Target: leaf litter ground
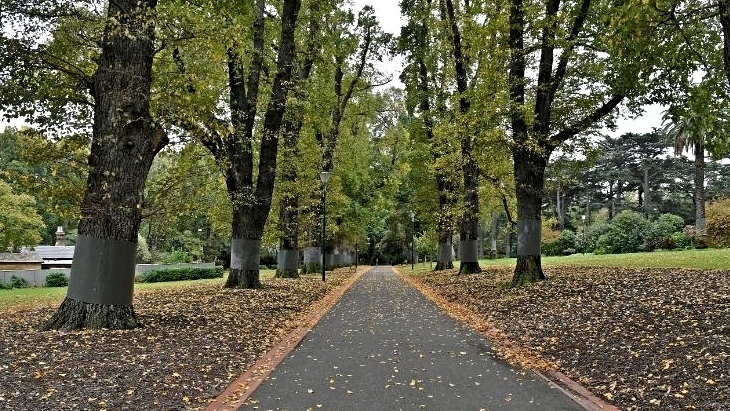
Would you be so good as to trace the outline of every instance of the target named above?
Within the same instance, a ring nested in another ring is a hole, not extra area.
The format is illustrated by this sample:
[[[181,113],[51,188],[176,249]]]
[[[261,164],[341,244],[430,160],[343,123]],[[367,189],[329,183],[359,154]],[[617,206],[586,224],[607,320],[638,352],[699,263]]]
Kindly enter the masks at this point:
[[[202,410],[235,379],[298,324],[312,306],[354,274],[354,270],[340,269],[329,275],[325,284],[316,276],[307,276],[298,280],[263,279],[263,289],[254,291],[223,289],[221,284],[206,284],[155,290],[136,293],[134,304],[136,312],[144,327],[132,330],[116,331],[37,332],[36,328],[53,313],[56,306],[0,312],[0,410]]]
[[[512,269],[488,269],[476,275],[457,276],[454,271],[423,274],[408,278],[426,287],[426,292],[448,309],[494,340],[505,358],[543,368],[560,370],[607,401],[626,411],[651,410],[690,410],[717,411],[730,410],[730,272],[671,269],[641,269],[554,267],[545,271],[550,280],[518,289],[508,289],[505,285],[511,279]]]
[[[451,271],[409,277],[425,286],[431,296],[442,301],[449,311],[491,337],[506,359],[536,367],[558,369],[623,410],[730,410],[730,272],[668,269],[631,269],[556,267],[545,271],[550,280],[513,291],[504,287],[512,270],[489,269],[477,275],[457,276]],[[226,290],[214,284],[142,292],[135,296],[135,308],[145,327],[137,330],[59,333],[41,333],[34,330],[56,307],[14,310],[0,313],[0,410],[201,410],[305,316],[306,310],[350,276],[352,271],[333,274],[325,285],[314,276],[297,281],[268,279],[260,291]]]

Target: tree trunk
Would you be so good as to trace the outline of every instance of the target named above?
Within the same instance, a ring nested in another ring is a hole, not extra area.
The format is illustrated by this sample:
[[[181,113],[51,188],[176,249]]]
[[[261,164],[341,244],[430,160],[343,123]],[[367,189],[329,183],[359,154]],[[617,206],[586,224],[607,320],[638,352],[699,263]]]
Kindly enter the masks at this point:
[[[42,328],[66,330],[89,328],[125,329],[139,326],[132,305],[137,237],[141,220],[141,204],[143,188],[154,157],[167,143],[166,134],[153,123],[149,109],[154,49],[154,24],[155,0],[140,1],[121,0],[109,3],[108,13],[109,19],[103,35],[102,50],[91,92],[95,100],[93,134],[86,191],[81,207],[82,216],[78,230],[79,234],[66,298],[56,313]]]
[[[490,233],[490,254],[489,258],[494,259],[498,258],[497,239],[498,228],[499,216],[496,212],[492,216],[491,226]]]
[[[446,240],[439,240],[437,259],[437,262],[434,271],[450,270],[454,268],[452,255],[453,251],[453,247],[451,241],[451,232]]]
[[[547,163],[547,159],[525,147],[518,146],[513,149],[517,204],[518,210],[517,262],[511,285],[515,287],[546,279],[541,266],[541,211],[545,168]]]
[[[695,193],[695,204],[696,222],[695,224],[697,233],[700,238],[704,237],[706,233],[705,194],[705,171],[704,150],[704,146],[701,141],[694,143],[695,153],[695,173],[694,177]]]
[[[649,170],[648,166],[644,170],[642,183],[643,201],[643,208],[648,219],[652,213],[651,207],[652,207],[650,199],[650,181]]]
[[[438,246],[437,263],[434,270],[439,271],[453,269],[453,250],[451,237],[453,233],[454,220],[453,213],[455,205],[453,189],[451,183],[447,181],[447,177],[437,171],[436,179],[439,192],[439,209],[437,231],[438,229]]]
[[[287,96],[290,89],[295,49],[294,34],[301,0],[284,0],[281,24],[281,35],[276,74],[271,88],[270,97],[264,117],[258,164],[258,172],[255,187],[253,181],[253,129],[257,108],[260,73],[263,63],[264,23],[265,1],[259,0],[258,5],[254,39],[254,55],[249,72],[248,87],[243,86],[241,56],[233,49],[229,50],[230,105],[234,130],[225,143],[219,141],[217,146],[226,146],[226,150],[216,157],[225,165],[226,183],[233,206],[233,237],[231,249],[231,269],[225,288],[260,288],[259,269],[260,248],[263,231],[271,206],[277,164],[278,136],[282,124]],[[213,147],[212,152],[216,155],[217,149]]]
[[[729,86],[730,84],[730,0],[719,0],[718,2],[719,16],[721,24],[723,40],[723,62],[724,72]]]
[[[463,170],[464,176],[464,206],[465,208],[461,223],[460,238],[460,254],[461,262],[459,270],[459,274],[470,274],[482,272],[478,260],[479,239],[478,224],[478,213],[479,209],[478,198],[478,168],[475,161],[471,155],[470,138],[464,137],[462,140],[462,152],[465,157]]]
[[[282,147],[284,151],[282,157],[284,161],[282,165],[281,182],[283,188],[280,203],[280,219],[281,231],[279,257],[277,263],[276,278],[299,278],[299,258],[298,247],[299,225],[299,197],[295,187],[297,176],[297,165],[298,151],[299,131],[302,125],[301,118],[286,121],[283,134],[284,139]],[[300,113],[294,113],[296,117]]]
[[[304,118],[304,103],[307,99],[306,86],[311,74],[318,48],[316,37],[320,32],[318,21],[320,16],[316,11],[316,5],[309,5],[312,9],[310,13],[311,17],[308,28],[309,34],[306,53],[295,78],[293,106],[287,119],[284,123],[282,134],[283,144],[281,182],[283,194],[280,203],[280,222],[282,234],[280,239],[281,247],[278,260],[276,278],[299,278],[299,254],[298,250],[299,224],[299,192],[296,187],[298,174],[297,169],[298,160],[300,155],[298,145]]]

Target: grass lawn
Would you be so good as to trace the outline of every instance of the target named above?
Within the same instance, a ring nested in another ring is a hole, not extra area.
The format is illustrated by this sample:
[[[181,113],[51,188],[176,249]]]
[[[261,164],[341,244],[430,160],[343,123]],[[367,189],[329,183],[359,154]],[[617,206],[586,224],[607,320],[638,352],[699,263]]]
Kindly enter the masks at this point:
[[[57,287],[53,288],[43,287],[35,287],[31,288],[16,289],[10,290],[0,289],[0,311],[15,309],[38,308],[50,306],[57,306],[62,302],[66,295],[67,287]],[[161,289],[180,288],[209,284],[217,284],[224,285],[226,273],[223,278],[170,282],[146,283],[135,283],[135,292],[147,292]],[[260,273],[261,278],[273,278],[275,274],[276,270],[261,270]]]
[[[543,268],[554,266],[610,267],[641,268],[676,268],[709,270],[730,270],[730,249],[705,249],[703,250],[659,251],[639,253],[595,255],[591,254],[574,254],[569,256],[549,257],[542,257]],[[516,258],[502,258],[494,260],[485,259],[479,261],[481,267],[515,267]],[[433,263],[420,263],[415,265],[415,271],[431,271]],[[459,264],[457,260],[454,265],[458,269]],[[404,266],[407,272],[411,266]]]

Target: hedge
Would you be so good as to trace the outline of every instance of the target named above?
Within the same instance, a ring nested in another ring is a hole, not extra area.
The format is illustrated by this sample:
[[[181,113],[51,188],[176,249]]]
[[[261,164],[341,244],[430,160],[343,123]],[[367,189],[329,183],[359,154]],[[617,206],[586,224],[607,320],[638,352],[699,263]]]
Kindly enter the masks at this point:
[[[188,267],[184,268],[170,268],[154,269],[145,273],[138,278],[138,282],[147,282],[145,283],[159,282],[178,281],[204,279],[222,278],[224,271],[222,267],[203,268],[193,267]]]

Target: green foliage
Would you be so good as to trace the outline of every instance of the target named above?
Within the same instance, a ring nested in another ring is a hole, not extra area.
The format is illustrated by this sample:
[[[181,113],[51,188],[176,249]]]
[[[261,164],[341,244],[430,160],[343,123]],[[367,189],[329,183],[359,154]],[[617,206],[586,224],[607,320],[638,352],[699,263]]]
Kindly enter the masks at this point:
[[[23,246],[35,246],[41,241],[41,232],[45,226],[35,207],[35,201],[32,196],[25,194],[15,194],[9,185],[0,179],[0,252],[9,248],[17,250]]]
[[[706,209],[707,234],[706,238],[708,246],[717,248],[724,247],[730,247],[730,198],[725,198],[712,201],[707,204]]]
[[[647,250],[648,241],[652,238],[652,223],[639,213],[627,210],[618,214],[611,222],[606,233],[601,235],[596,242],[594,252],[598,254],[627,253]]]
[[[11,276],[11,281],[6,285],[10,289],[14,289],[29,288],[30,286],[27,280],[26,279],[15,276]]]
[[[149,249],[146,239],[142,236],[138,235],[137,249],[136,258],[136,264],[147,264],[152,263],[152,254]]]
[[[45,285],[47,287],[64,287],[68,286],[68,280],[65,274],[60,272],[59,272],[49,274],[46,278]]]
[[[671,237],[675,244],[675,248],[680,249],[688,249],[692,247],[692,239],[683,232],[679,231],[680,232],[672,233]]]
[[[674,234],[681,234],[681,230],[684,224],[684,221],[682,217],[671,214],[661,214],[652,224],[652,237],[648,248],[655,249],[666,249],[670,250],[677,247],[677,243]]]
[[[436,259],[438,246],[438,241],[437,234],[435,229],[430,229],[432,230],[427,230],[420,234],[415,237],[414,242],[415,249],[420,258],[427,257],[432,261]]]
[[[147,272],[138,278],[138,282],[149,283],[160,282],[191,280],[205,279],[222,278],[224,273],[223,267],[203,268],[190,267],[188,268],[184,268],[154,269]]]
[[[542,254],[549,256],[554,256],[565,255],[574,253],[580,246],[576,233],[570,230],[563,230],[553,239],[547,242],[543,241],[541,245]]]
[[[187,251],[180,249],[176,249],[171,251],[163,253],[162,256],[162,260],[165,264],[184,263],[189,263],[193,260],[190,255]]]

